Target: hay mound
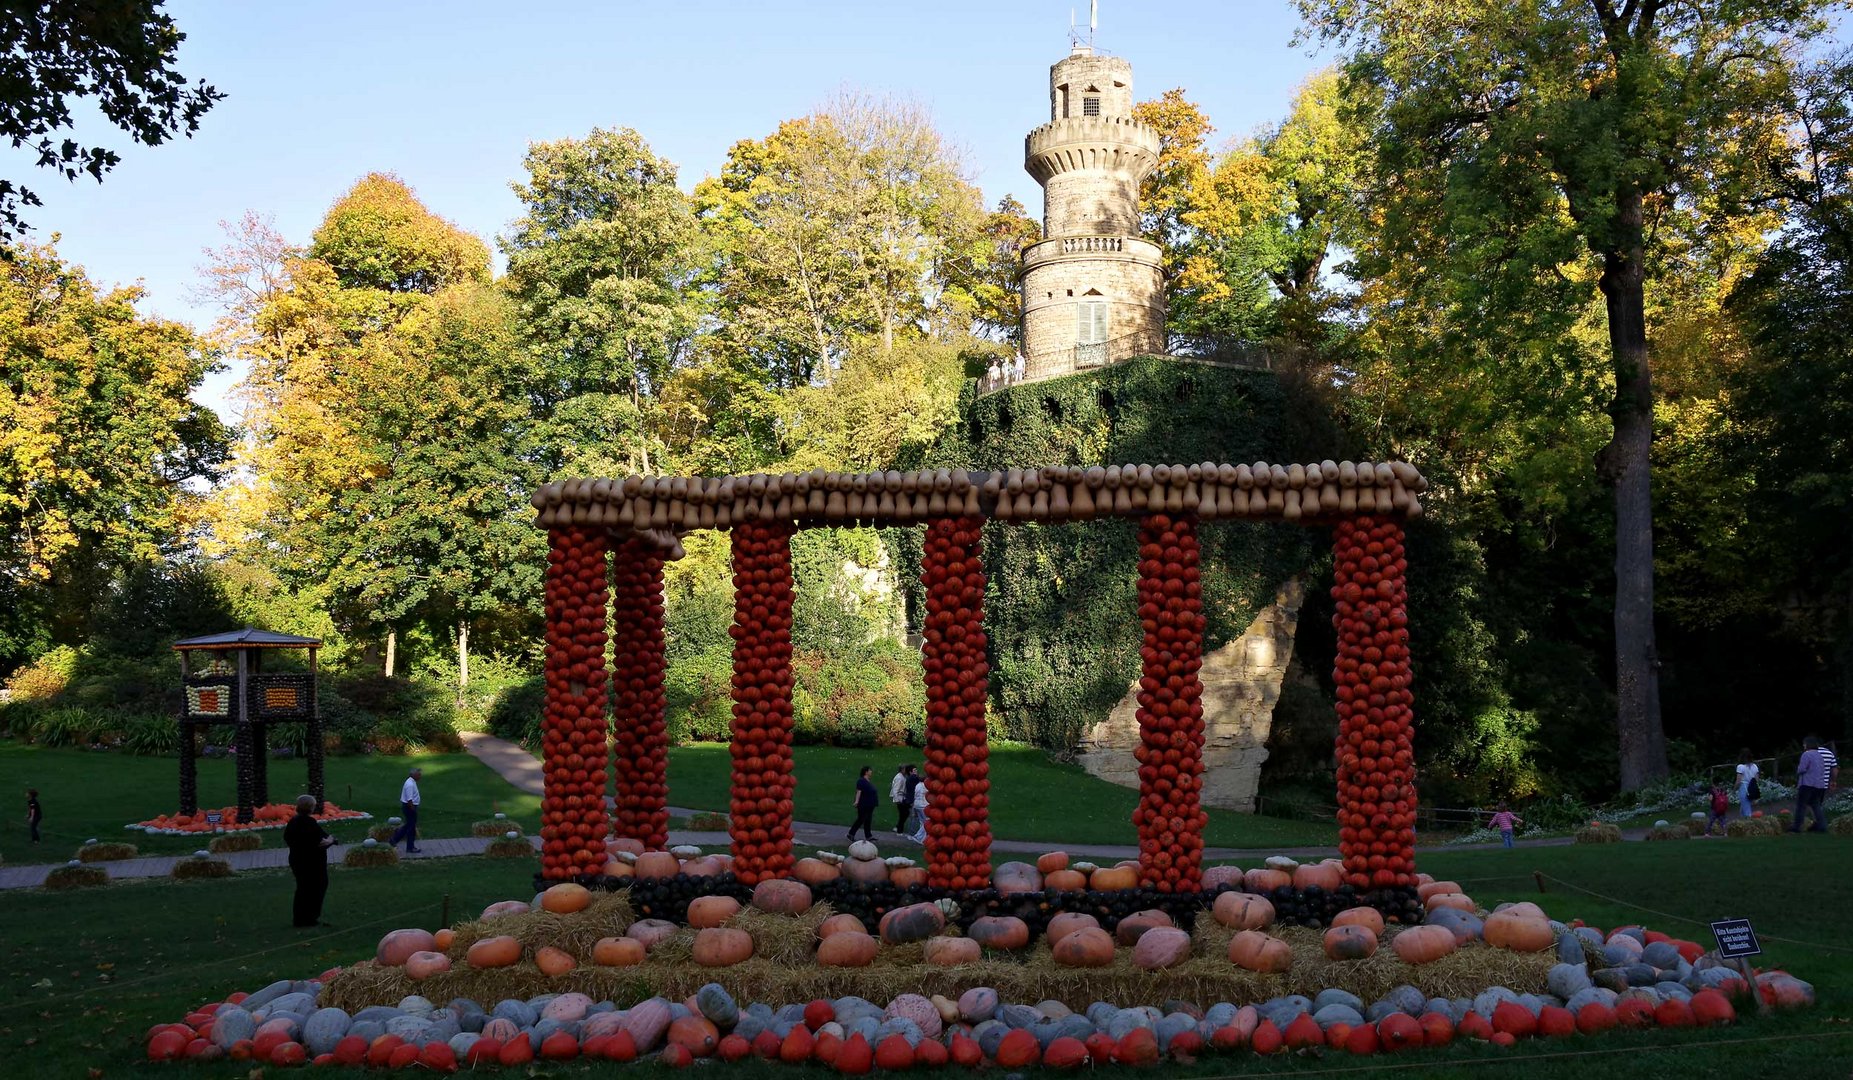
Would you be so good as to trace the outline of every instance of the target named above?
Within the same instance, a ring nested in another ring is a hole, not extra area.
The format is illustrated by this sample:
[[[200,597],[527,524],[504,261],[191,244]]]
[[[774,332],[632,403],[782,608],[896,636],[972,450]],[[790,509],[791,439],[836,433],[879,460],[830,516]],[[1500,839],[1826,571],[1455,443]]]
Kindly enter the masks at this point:
[[[1045,944],[1008,959],[994,958],[952,969],[920,963],[921,944],[883,950],[876,964],[866,968],[824,968],[809,962],[794,964],[759,956],[729,968],[705,968],[687,961],[694,933],[686,930],[658,944],[645,964],[629,968],[579,967],[557,978],[546,977],[528,961],[505,968],[478,970],[461,965],[415,985],[400,969],[361,963],[340,972],[324,987],[324,1003],[352,1010],[418,993],[434,1000],[465,996],[481,1002],[572,990],[627,1006],[656,994],[680,1001],[708,982],[718,982],[739,1000],[783,1003],[853,995],[884,1002],[903,992],[954,997],[973,986],[992,986],[1007,1000],[1029,1001],[1053,998],[1079,1011],[1098,999],[1129,1004],[1167,1001],[1257,1003],[1285,993],[1313,995],[1329,986],[1347,990],[1369,1001],[1406,982],[1430,997],[1470,997],[1495,984],[1521,992],[1543,992],[1554,957],[1471,945],[1428,965],[1408,966],[1386,948],[1364,961],[1332,961],[1323,954],[1320,931],[1289,927],[1278,934],[1294,948],[1294,968],[1281,975],[1263,975],[1234,967],[1224,956],[1201,955],[1164,971],[1144,971],[1131,964],[1131,949],[1118,949],[1113,965],[1089,970],[1057,966]],[[458,926],[453,957],[482,934],[483,923]],[[505,924],[521,916],[486,923],[494,933],[513,932]]]
[[[233,869],[227,860],[194,856],[179,860],[172,869],[171,876],[176,879],[185,880],[216,879],[232,876]]]
[[[368,831],[368,837],[382,844],[389,844],[398,830],[398,826],[387,824],[371,826]]]
[[[494,820],[484,820],[473,822],[471,828],[471,835],[480,838],[500,837],[507,832],[512,830],[519,831],[516,825],[505,819],[500,821]]]
[[[45,889],[58,891],[107,885],[110,879],[106,871],[99,867],[90,865],[70,866],[59,866],[49,872],[43,884]]]
[[[775,914],[747,906],[725,922],[727,926],[744,930],[753,938],[755,957],[782,964],[813,964],[818,939],[816,931],[823,921],[837,912],[829,904],[819,902],[797,917]]]
[[[1578,830],[1574,835],[1574,842],[1578,844],[1596,844],[1619,843],[1623,840],[1622,832],[1617,826],[1607,823],[1593,823]]]
[[[1853,812],[1835,817],[1829,823],[1828,829],[1831,834],[1841,836],[1853,836]]]
[[[262,838],[258,833],[248,831],[223,835],[214,838],[208,845],[208,850],[215,854],[259,850],[262,846]]]
[[[536,854],[531,844],[524,838],[510,838],[503,836],[491,842],[484,850],[484,856],[492,858],[530,858]]]
[[[1730,821],[1726,827],[1726,835],[1733,838],[1771,837],[1780,835],[1784,828],[1779,819],[1771,817],[1740,819]]]
[[[1680,824],[1688,836],[1695,837],[1707,833],[1708,820],[1688,817]]]
[[[1693,835],[1686,827],[1669,825],[1667,826],[1656,826],[1649,831],[1644,839],[1652,841],[1685,840]]]
[[[382,844],[375,845],[356,845],[348,848],[343,859],[343,865],[348,867],[365,868],[397,866],[401,858],[396,848]]]
[[[138,850],[134,845],[122,842],[100,842],[81,845],[75,856],[82,862],[89,863],[132,859],[138,857]]]

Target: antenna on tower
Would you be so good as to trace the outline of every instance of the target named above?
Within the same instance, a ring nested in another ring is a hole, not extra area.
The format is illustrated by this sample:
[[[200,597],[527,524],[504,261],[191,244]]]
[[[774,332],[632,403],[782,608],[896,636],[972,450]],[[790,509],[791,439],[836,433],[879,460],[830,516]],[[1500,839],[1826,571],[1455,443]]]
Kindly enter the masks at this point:
[[[1098,0],[1090,0],[1090,16],[1089,37],[1088,41],[1091,46],[1094,42],[1094,36],[1098,28]]]

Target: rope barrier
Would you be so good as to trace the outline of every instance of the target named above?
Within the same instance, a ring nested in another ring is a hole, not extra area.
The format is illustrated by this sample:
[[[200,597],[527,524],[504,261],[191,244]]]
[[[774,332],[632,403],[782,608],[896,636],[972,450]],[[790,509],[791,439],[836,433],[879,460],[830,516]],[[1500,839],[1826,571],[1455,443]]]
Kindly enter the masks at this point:
[[[1374,1057],[1370,1063],[1308,1070],[1293,1069],[1291,1076],[1323,1076],[1417,1070],[1434,1071],[1442,1069],[1521,1064],[1553,1060],[1604,1057],[1622,1054],[1636,1054],[1781,1042],[1790,1043],[1801,1041],[1853,1037],[1853,1030],[1727,1039],[1691,1040],[1652,1046],[1638,1046],[1538,1053],[1508,1053],[1500,1056],[1466,1060],[1387,1062]],[[1200,1077],[1196,1080],[1245,1080],[1253,1073],[1227,1073]]]
[[[1666,912],[1592,890],[1560,878],[1540,872],[1538,876],[1545,880],[1609,903],[1692,925],[1710,927],[1710,921]],[[1758,937],[1760,941],[1771,941],[1830,952],[1853,954],[1853,948],[1825,944],[1778,936],[1759,932]]]

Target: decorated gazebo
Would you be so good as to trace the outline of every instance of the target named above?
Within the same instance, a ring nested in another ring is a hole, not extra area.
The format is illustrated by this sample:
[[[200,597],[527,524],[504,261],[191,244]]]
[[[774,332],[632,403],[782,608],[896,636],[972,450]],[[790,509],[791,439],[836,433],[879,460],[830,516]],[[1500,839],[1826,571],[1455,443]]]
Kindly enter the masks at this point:
[[[251,822],[255,808],[268,804],[266,727],[272,723],[303,723],[307,724],[308,784],[320,810],[325,795],[323,748],[316,697],[316,658],[321,640],[249,628],[175,641],[173,648],[180,653],[184,699],[180,712],[180,812],[189,815],[198,811],[196,758],[201,731],[220,725],[232,727],[237,772],[237,809],[240,822]],[[265,654],[282,649],[307,650],[308,671],[264,671]]]

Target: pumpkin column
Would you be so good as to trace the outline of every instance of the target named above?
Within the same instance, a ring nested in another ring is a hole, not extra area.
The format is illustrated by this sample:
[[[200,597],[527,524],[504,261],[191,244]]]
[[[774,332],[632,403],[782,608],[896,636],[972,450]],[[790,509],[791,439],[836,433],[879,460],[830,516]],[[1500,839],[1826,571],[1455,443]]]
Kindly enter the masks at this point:
[[[598,873],[605,864],[606,714],[606,572],[608,540],[603,528],[574,525],[552,529],[545,585],[545,696],[543,718],[542,876],[556,880]]]
[[[1140,876],[1142,884],[1164,892],[1197,892],[1201,888],[1202,833],[1208,819],[1201,805],[1203,719],[1200,678],[1205,624],[1200,594],[1200,554],[1193,515],[1150,514],[1141,520],[1138,572],[1139,616],[1143,624],[1142,665],[1137,714],[1141,740],[1134,754],[1139,764],[1140,800],[1132,816],[1140,840]]]
[[[1336,659],[1334,673],[1339,727],[1336,744],[1340,848],[1349,882],[1362,890],[1413,886],[1416,796],[1412,742],[1413,717],[1407,630],[1404,534],[1400,523],[1366,515],[1338,522],[1334,529]]]
[[[730,633],[734,641],[731,740],[732,772],[730,830],[735,874],[740,882],[751,885],[765,879],[788,876],[794,863],[791,852],[794,779],[792,764],[792,646],[790,633],[793,586],[790,552],[792,522],[747,520],[734,525],[732,543],[736,611]]]
[[[983,888],[990,882],[991,831],[988,822],[987,641],[983,626],[984,569],[981,558],[982,520],[975,516],[935,519],[927,525],[921,574],[926,593],[923,663],[927,701],[926,744],[928,803],[925,848],[929,884],[945,888]]]
[[[639,840],[648,851],[667,848],[668,823],[666,773],[668,745],[663,684],[665,665],[663,560],[655,547],[630,537],[614,547],[611,572],[614,613],[613,662],[614,666],[612,739],[619,763],[615,779],[614,836]]]

